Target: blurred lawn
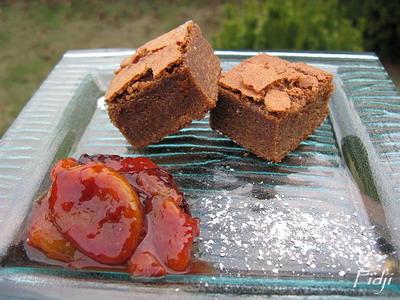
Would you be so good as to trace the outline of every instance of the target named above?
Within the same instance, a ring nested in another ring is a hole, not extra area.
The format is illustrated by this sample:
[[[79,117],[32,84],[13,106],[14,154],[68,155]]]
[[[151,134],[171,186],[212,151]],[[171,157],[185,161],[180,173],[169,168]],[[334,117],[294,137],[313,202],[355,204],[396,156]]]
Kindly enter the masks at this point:
[[[70,49],[136,47],[148,40],[190,19],[194,19],[201,27],[206,37],[210,39],[218,27],[217,20],[221,10],[221,1],[90,1],[11,1],[6,3],[0,1],[0,137],[12,122],[18,113],[65,51]]]
[[[223,12],[222,5],[224,1],[199,0],[185,1],[129,1],[125,0],[113,1],[50,1],[0,1],[0,137],[12,122],[18,113],[65,51],[72,49],[101,48],[137,47],[147,40],[180,24],[189,19],[193,19],[200,24],[206,37],[210,40],[218,30],[220,17]],[[397,65],[386,64],[399,86],[400,80],[400,70]]]

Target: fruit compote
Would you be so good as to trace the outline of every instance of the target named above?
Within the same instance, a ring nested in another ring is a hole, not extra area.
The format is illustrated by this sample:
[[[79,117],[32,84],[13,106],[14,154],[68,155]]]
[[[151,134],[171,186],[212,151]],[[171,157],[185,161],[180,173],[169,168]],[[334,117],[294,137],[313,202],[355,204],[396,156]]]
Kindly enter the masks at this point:
[[[192,269],[191,253],[194,240],[199,234],[198,220],[192,217],[182,194],[179,190],[171,175],[146,158],[125,158],[115,155],[84,155],[78,160],[67,158],[56,163],[51,172],[52,183],[47,193],[36,202],[33,208],[27,236],[27,247],[33,247],[52,259],[70,267],[83,268],[88,267],[121,269],[138,276],[160,276],[170,273],[187,273]]]

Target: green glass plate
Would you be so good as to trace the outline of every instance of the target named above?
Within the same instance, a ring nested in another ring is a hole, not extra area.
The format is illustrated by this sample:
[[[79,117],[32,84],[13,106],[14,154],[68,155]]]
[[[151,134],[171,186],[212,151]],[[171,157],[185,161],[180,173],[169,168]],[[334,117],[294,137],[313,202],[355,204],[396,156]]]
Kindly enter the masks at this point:
[[[281,163],[272,163],[258,159],[226,137],[210,129],[207,117],[139,152],[131,148],[108,118],[102,97],[119,62],[134,50],[73,50],[65,54],[4,136],[0,144],[0,296],[36,298],[107,297],[111,296],[153,298],[162,293],[171,298],[206,298],[214,295],[241,294],[297,295],[301,298],[309,295],[332,296],[400,296],[398,249],[400,245],[400,97],[377,57],[367,53],[267,52],[292,61],[303,61],[335,73],[335,91],[330,104],[330,116],[315,132]],[[54,161],[66,156],[78,157],[83,153],[102,153],[149,157],[172,173],[183,189],[193,214],[201,219],[201,235],[196,245],[195,256],[214,268],[214,272],[195,275],[170,275],[160,278],[136,278],[124,273],[89,270],[72,270],[29,260],[22,250],[20,240],[33,201],[49,184],[48,173]],[[257,52],[217,51],[225,71]]]

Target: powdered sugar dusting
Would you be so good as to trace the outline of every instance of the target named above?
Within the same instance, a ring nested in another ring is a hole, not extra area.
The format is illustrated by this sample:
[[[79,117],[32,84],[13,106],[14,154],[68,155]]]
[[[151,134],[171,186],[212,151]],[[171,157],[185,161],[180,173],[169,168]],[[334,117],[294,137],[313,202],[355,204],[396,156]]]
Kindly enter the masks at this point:
[[[349,273],[357,273],[359,269],[372,270],[379,269],[385,260],[386,256],[379,253],[375,245],[373,227],[368,227],[360,224],[356,215],[343,211],[323,211],[315,207],[296,207],[295,200],[282,194],[268,199],[257,199],[249,196],[254,185],[249,184],[231,191],[226,191],[219,195],[212,197],[203,197],[197,204],[203,206],[202,210],[208,212],[201,216],[202,224],[202,233],[200,239],[200,257],[206,257],[208,261],[214,261],[217,265],[216,270],[239,274],[243,272],[278,274],[312,274],[321,273],[334,277],[342,277]]]

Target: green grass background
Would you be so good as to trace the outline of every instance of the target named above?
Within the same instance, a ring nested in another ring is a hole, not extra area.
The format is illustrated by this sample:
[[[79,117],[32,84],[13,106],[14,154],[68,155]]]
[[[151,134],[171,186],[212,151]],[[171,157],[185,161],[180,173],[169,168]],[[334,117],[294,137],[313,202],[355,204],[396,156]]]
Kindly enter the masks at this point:
[[[70,49],[136,47],[148,40],[190,19],[195,20],[201,27],[206,37],[210,40],[219,29],[220,21],[223,11],[223,1],[121,1],[8,1],[0,1],[0,137],[16,117],[18,113],[65,51]],[[388,65],[395,78],[399,79],[399,69],[394,65]]]
[[[211,39],[212,34],[218,29],[218,16],[221,10],[221,1],[181,1],[177,2],[165,1],[107,1],[32,1],[22,2],[18,1],[0,4],[0,137],[15,118],[20,110],[45,78],[48,73],[61,57],[64,52],[70,49],[136,47],[153,37],[171,29],[189,19],[193,19],[199,23],[206,37]]]

